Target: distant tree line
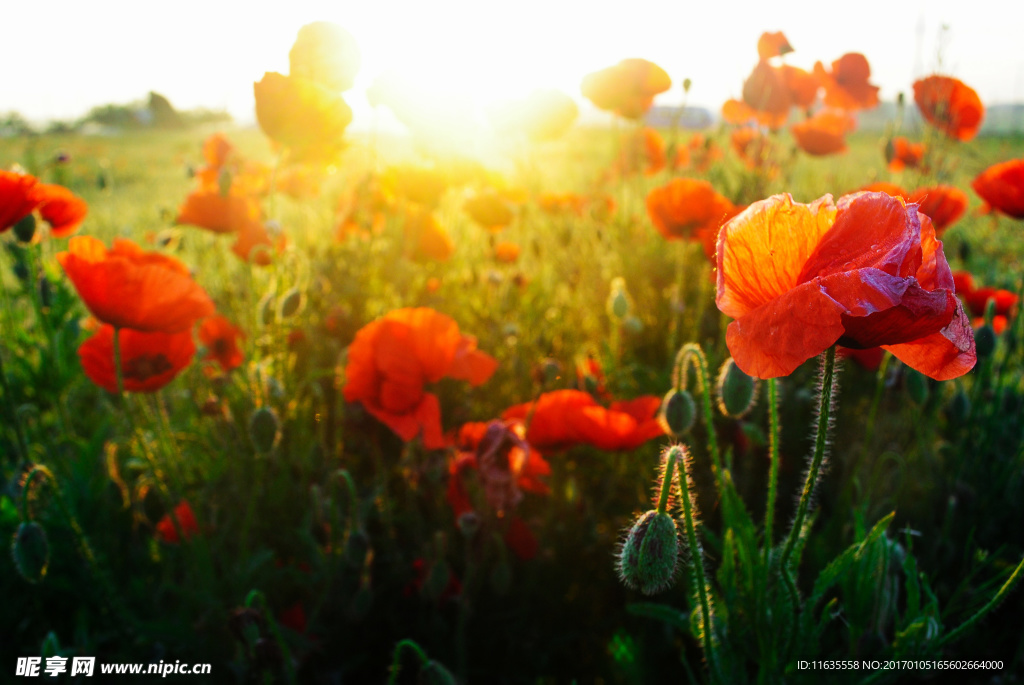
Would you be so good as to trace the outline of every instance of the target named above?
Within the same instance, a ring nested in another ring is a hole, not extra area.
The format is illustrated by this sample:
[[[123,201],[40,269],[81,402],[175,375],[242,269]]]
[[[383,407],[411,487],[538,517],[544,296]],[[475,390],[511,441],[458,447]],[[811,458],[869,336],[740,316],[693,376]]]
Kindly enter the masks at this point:
[[[201,108],[184,111],[177,111],[166,97],[156,92],[150,92],[146,100],[123,104],[107,104],[94,107],[83,117],[74,121],[56,120],[41,128],[33,125],[23,116],[15,111],[0,114],[0,136],[27,136],[42,133],[75,133],[90,125],[121,130],[148,129],[181,129],[211,123],[229,123],[233,119],[226,111]]]

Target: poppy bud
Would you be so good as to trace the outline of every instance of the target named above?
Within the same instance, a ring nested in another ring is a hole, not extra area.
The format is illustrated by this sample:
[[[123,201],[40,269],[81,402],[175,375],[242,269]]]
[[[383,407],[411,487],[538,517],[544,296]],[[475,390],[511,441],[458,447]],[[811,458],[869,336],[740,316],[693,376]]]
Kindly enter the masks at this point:
[[[450,671],[440,663],[434,660],[429,660],[421,666],[417,679],[418,685],[457,685],[457,681]]]
[[[923,405],[927,402],[929,394],[929,389],[927,380],[924,375],[913,369],[908,368],[905,379],[907,392],[911,399],[918,405]]]
[[[13,230],[14,234],[19,241],[25,243],[29,243],[34,239],[36,228],[36,220],[34,215],[30,213],[15,223]]]
[[[610,317],[621,320],[628,316],[631,308],[629,300],[625,290],[624,280],[620,278],[616,278],[612,283],[612,289],[607,302],[607,307]]]
[[[263,325],[269,325],[273,323],[275,315],[275,299],[272,292],[268,292],[260,301],[258,305],[259,315],[259,319]]]
[[[692,80],[688,78],[683,80],[682,85],[684,93],[688,93],[692,86]]]
[[[997,338],[994,329],[987,323],[975,330],[974,334],[976,346],[976,353],[979,358],[985,358],[991,355],[995,350],[997,342]]]
[[[459,515],[457,520],[457,524],[461,533],[467,540],[471,540],[476,534],[480,527],[480,517],[475,511],[466,511]]]
[[[758,388],[758,381],[744,373],[735,363],[734,359],[730,358],[721,366],[717,381],[717,396],[719,409],[724,415],[736,418],[740,418],[748,413],[754,405]]]
[[[953,397],[945,410],[950,421],[958,423],[963,423],[969,418],[970,412],[970,401],[967,394],[961,388]]]
[[[696,403],[688,391],[673,389],[664,396],[657,419],[664,430],[673,437],[679,437],[691,429],[696,419]]]
[[[44,577],[47,571],[49,560],[49,547],[47,535],[41,525],[33,521],[20,523],[12,542],[12,555],[15,567],[20,576],[28,582],[34,584],[40,582]]]
[[[297,288],[291,288],[283,297],[281,301],[279,315],[281,319],[289,318],[299,312],[304,302],[304,297],[302,292]]]
[[[279,421],[275,412],[271,408],[263,407],[254,412],[249,423],[249,436],[258,453],[265,454],[271,451],[277,439],[279,427]]]
[[[639,517],[630,530],[620,551],[618,559],[618,569],[621,580],[631,589],[637,589],[648,595],[657,593],[671,586],[677,570],[679,546],[676,522],[668,513],[661,513],[651,509]]]

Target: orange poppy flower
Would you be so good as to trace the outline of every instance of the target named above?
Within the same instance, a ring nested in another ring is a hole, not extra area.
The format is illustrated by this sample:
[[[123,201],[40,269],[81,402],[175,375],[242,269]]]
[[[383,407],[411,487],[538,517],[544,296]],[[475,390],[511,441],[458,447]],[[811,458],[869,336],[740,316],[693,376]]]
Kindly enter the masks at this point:
[[[822,110],[812,117],[791,125],[791,131],[798,146],[807,153],[816,156],[823,156],[843,152],[847,149],[845,135],[855,128],[854,119],[844,112],[833,110]]]
[[[336,156],[342,145],[341,139],[352,118],[352,112],[341,96],[314,82],[293,76],[287,76],[274,72],[266,72],[262,80],[254,84],[257,120],[264,133],[275,142],[289,149],[295,157],[303,159],[328,160]]]
[[[755,67],[744,83],[742,92],[743,102],[756,112],[766,114],[774,124],[766,124],[773,128],[779,128],[788,116],[791,105],[790,92],[780,71],[762,59]]]
[[[576,390],[559,390],[540,395],[536,402],[529,402],[511,407],[502,414],[502,418],[523,420],[531,416],[526,436],[526,442],[538,449],[567,449],[577,445],[589,445],[605,451],[626,451],[635,449],[649,440],[663,435],[664,431],[656,417],[661,401],[657,396],[644,396],[628,401],[612,402],[608,408],[601,406],[590,394]]]
[[[78,236],[69,240],[68,251],[57,253],[57,259],[72,282],[86,306],[98,320],[119,328],[130,328],[142,331],[173,333],[190,329],[195,321],[214,314],[214,306],[206,292],[192,279],[187,267],[176,259],[154,252],[147,252],[130,240],[116,239],[109,251],[100,240],[87,236]]]
[[[791,104],[803,109],[807,109],[815,102],[820,85],[818,78],[813,74],[803,69],[789,65],[782,65],[777,68],[782,81],[788,91]]]
[[[440,421],[440,405],[437,397],[423,388],[427,383],[435,383],[444,377],[467,381],[474,386],[484,383],[497,369],[497,360],[476,349],[476,338],[461,333],[457,323],[447,316],[428,308],[395,310],[360,329],[348,350],[344,396],[348,402],[361,402],[365,409],[407,442],[422,433],[423,443],[429,450],[445,447]]]
[[[722,312],[735,319],[727,329],[726,343],[738,366],[750,376],[768,378],[788,375],[806,360],[837,344],[853,348],[883,346],[906,364],[939,381],[969,372],[976,360],[974,340],[966,314],[954,294],[954,280],[930,220],[913,205],[880,193],[859,193],[841,198],[837,206],[828,195],[809,205],[795,203],[787,193],[755,203],[720,230],[717,251],[717,305]]]
[[[199,327],[198,334],[199,340],[207,349],[204,360],[217,362],[225,373],[243,364],[244,355],[238,344],[239,340],[245,337],[244,332],[222,315],[215,315],[204,320]]]
[[[199,533],[199,527],[193,511],[188,502],[183,500],[175,507],[174,512],[185,538],[188,539]],[[176,544],[180,541],[178,533],[170,515],[165,515],[156,525],[157,536],[164,542]]]
[[[51,232],[54,237],[66,237],[78,230],[87,213],[86,203],[62,186],[39,183],[36,177],[26,174],[0,170],[0,233],[6,231],[34,211],[38,211],[43,220],[50,225]]]
[[[967,142],[974,138],[978,131],[985,113],[985,109],[976,92],[958,79],[946,76],[935,75],[914,81],[914,99],[925,120],[952,138]]]
[[[235,148],[233,146],[223,133],[218,132],[212,134],[207,137],[203,144],[202,151],[203,157],[209,167],[215,169],[219,169],[224,166],[228,158]]]
[[[511,223],[514,217],[514,213],[510,204],[498,193],[492,190],[486,190],[471,197],[464,203],[463,207],[472,220],[485,229],[496,232],[501,230]]]
[[[654,189],[648,194],[646,203],[649,215],[657,230],[667,240],[682,239],[695,240],[702,229],[717,230],[725,218],[729,216],[735,207],[728,199],[717,193],[709,182],[695,179],[677,178],[665,185]]]
[[[881,192],[894,197],[899,196],[905,200],[909,200],[910,192],[895,184],[887,182],[876,182],[867,185],[854,192]]]
[[[250,262],[259,266],[267,266],[273,261],[274,255],[283,253],[287,246],[287,237],[282,231],[273,237],[264,222],[256,220],[248,220],[241,224],[236,233],[236,240],[230,249],[233,253],[245,262]]]
[[[825,90],[824,102],[826,106],[850,111],[876,107],[879,103],[878,92],[880,88],[869,83],[871,71],[868,61],[864,55],[859,53],[848,53],[832,63],[832,70],[828,73],[820,61],[815,64],[814,73]]]
[[[218,191],[202,190],[193,190],[179,209],[176,223],[190,225],[210,230],[216,233],[229,233],[239,231],[246,223],[259,220],[261,212],[259,205],[254,199],[248,196],[229,194],[225,195]]]
[[[967,209],[968,203],[968,196],[961,190],[952,186],[941,185],[917,189],[909,196],[909,202],[919,203],[919,211],[929,217],[934,224],[937,235],[941,235],[946,229],[960,219]]]
[[[771,168],[772,142],[756,128],[747,126],[733,130],[730,136],[730,142],[733,149],[748,168],[755,169]]]
[[[441,226],[433,214],[424,210],[411,210],[407,212],[404,227],[406,242],[412,258],[420,260],[447,261],[454,252],[454,244],[448,233]]]
[[[654,96],[671,88],[671,80],[667,73],[657,65],[644,59],[627,59],[614,66],[589,74],[583,79],[581,90],[584,96],[600,109],[612,112],[629,119],[640,119],[652,105]]]
[[[890,171],[898,172],[908,168],[917,168],[922,162],[925,152],[925,147],[923,143],[912,143],[903,137],[897,137],[890,140],[885,147],[885,155]]]
[[[155,332],[145,332],[129,329],[121,329],[119,338],[124,389],[129,392],[154,392],[169,384],[191,361],[195,352],[195,347],[190,329],[175,333]],[[84,372],[91,381],[111,393],[118,393],[114,348],[114,328],[106,323],[92,336],[80,345],[78,352]]]
[[[499,242],[494,249],[494,256],[497,261],[505,263],[514,263],[518,260],[521,251],[519,246],[513,242]]]
[[[1024,219],[1024,159],[1017,159],[993,165],[977,176],[972,183],[973,189],[987,204],[990,208],[1017,219]]]
[[[644,174],[650,176],[657,174],[665,168],[667,160],[665,142],[659,132],[654,129],[646,127],[624,140],[620,153],[613,167],[613,173],[621,175],[629,175],[643,170]]]
[[[351,89],[361,64],[361,57],[357,42],[351,34],[339,25],[324,21],[319,21],[302,26],[289,53],[290,75],[313,82],[332,92],[338,93]]]
[[[794,51],[794,50],[782,32],[764,32],[759,38],[757,45],[758,52],[760,59],[765,60],[775,57],[781,56]]]

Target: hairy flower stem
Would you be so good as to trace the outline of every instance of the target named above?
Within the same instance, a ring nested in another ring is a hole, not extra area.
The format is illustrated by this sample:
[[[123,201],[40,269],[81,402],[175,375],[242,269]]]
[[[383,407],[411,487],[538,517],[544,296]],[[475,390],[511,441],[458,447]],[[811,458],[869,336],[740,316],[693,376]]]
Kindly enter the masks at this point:
[[[671,490],[671,485],[674,478],[674,474],[678,457],[678,450],[669,450],[666,459],[660,493],[657,505],[657,510],[660,515],[666,513]]]
[[[769,413],[770,441],[769,459],[770,463],[764,534],[763,563],[767,569],[770,550],[772,546],[775,507],[777,494],[777,484],[779,468],[779,451],[780,431],[778,415],[776,378],[767,380],[767,389]]]
[[[393,657],[388,680],[388,685],[396,685],[400,667],[401,657],[403,649],[413,652],[419,661],[421,667],[430,662],[424,650],[415,642],[409,639],[404,639],[397,643],[393,652]]]
[[[680,485],[680,499],[683,507],[685,533],[691,554],[691,564],[693,581],[697,588],[702,619],[702,635],[705,654],[713,683],[716,674],[712,637],[711,612],[703,564],[703,554],[697,535],[694,520],[693,505],[691,497],[689,465],[683,456],[684,477]],[[672,463],[684,454],[682,447],[678,446],[671,449],[668,456],[670,468]]]
[[[722,481],[722,468],[716,434],[714,428],[711,395],[711,389],[707,361],[699,345],[695,343],[688,343],[680,348],[677,354],[673,374],[673,381],[677,389],[686,390],[687,371],[691,364],[694,368],[703,402],[704,417],[708,436],[708,448],[712,461],[714,474],[719,493],[725,493]]]
[[[809,508],[812,493],[817,483],[827,444],[832,401],[836,351],[834,344],[825,352],[822,369],[819,412],[814,450],[794,521],[786,542],[781,559],[782,566],[786,567],[800,537]]]

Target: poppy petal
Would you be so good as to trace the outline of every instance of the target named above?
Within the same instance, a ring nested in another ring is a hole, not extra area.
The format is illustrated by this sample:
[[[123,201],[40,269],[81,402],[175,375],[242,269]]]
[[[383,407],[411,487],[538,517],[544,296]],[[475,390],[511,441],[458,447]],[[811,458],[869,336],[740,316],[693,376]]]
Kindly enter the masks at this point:
[[[959,303],[956,312],[948,325],[938,332],[917,340],[901,344],[882,346],[899,359],[912,368],[936,380],[947,380],[964,375],[972,369],[976,362],[975,341],[969,319]]]

